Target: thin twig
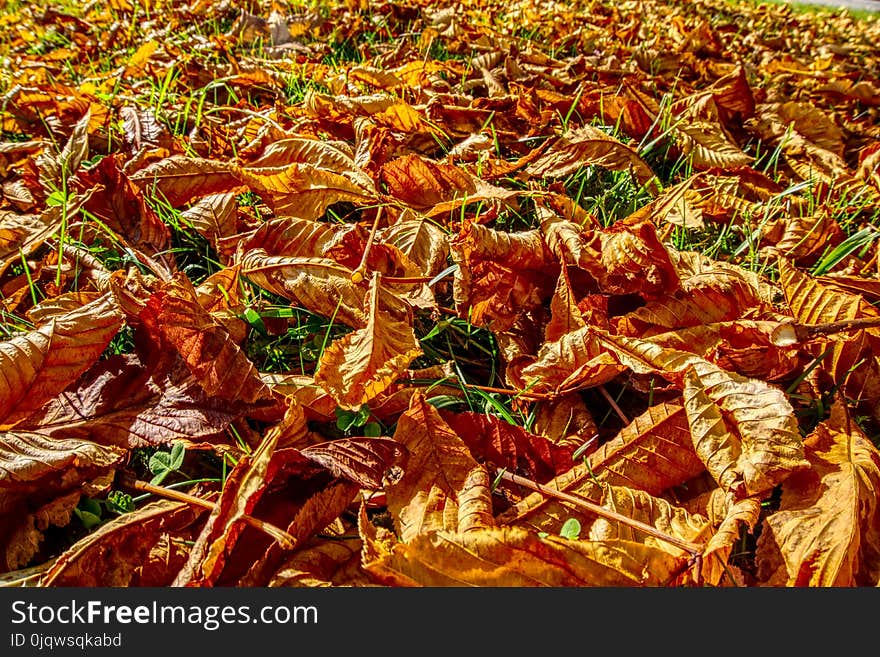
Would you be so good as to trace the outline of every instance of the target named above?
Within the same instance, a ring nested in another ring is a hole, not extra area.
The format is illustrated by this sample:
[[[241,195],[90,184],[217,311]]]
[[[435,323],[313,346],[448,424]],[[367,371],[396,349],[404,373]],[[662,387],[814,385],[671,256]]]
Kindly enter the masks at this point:
[[[197,506],[212,511],[217,508],[217,504],[179,491],[158,486],[127,476],[123,476],[121,482],[123,486],[135,490],[152,494],[169,499]],[[262,531],[276,540],[283,548],[291,550],[296,548],[298,541],[287,532],[272,524],[245,514],[241,516],[242,521],[254,528]]]
[[[597,387],[599,391],[608,402],[621,420],[622,420],[625,425],[629,425],[630,421],[620,408],[619,406],[607,390],[603,384]]]
[[[381,205],[377,208],[375,218],[373,223],[359,264],[352,274],[352,279],[355,283],[363,279],[367,266],[368,256],[372,247],[384,207]]]
[[[799,335],[803,329],[809,337],[821,336],[834,334],[851,330],[880,327],[880,317],[865,317],[819,324],[808,325],[802,324],[795,324],[795,330]]]
[[[675,537],[665,533],[648,524],[627,517],[613,511],[608,510],[582,497],[547,487],[531,480],[508,472],[504,470],[500,470],[497,475],[502,479],[543,494],[572,504],[600,516],[629,526],[680,548],[695,557],[702,555],[702,546]]]

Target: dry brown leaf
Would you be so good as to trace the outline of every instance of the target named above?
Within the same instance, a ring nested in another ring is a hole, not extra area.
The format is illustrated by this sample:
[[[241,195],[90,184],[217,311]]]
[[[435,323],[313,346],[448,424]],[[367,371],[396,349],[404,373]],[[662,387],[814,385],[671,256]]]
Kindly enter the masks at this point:
[[[73,586],[114,587],[137,586],[142,569],[149,564],[148,555],[166,531],[180,531],[195,521],[200,514],[199,510],[183,503],[164,500],[151,503],[136,511],[113,519],[79,541],[58,557],[53,565],[40,579],[40,587]],[[156,581],[154,574],[150,584],[157,586],[167,586],[175,573],[165,571],[163,581]]]
[[[336,340],[325,349],[321,357],[315,381],[331,394],[342,408],[355,409],[368,402],[382,392],[402,374],[416,357],[422,354],[422,349],[414,334],[411,324],[402,322],[380,309],[380,278],[377,273],[373,278],[364,304],[365,326]]]
[[[478,326],[487,326],[498,333],[514,325],[517,315],[539,308],[550,295],[556,280],[556,265],[539,232],[533,230],[510,234],[467,221],[451,244],[451,255],[458,267],[455,273],[453,293],[458,314]]]
[[[190,226],[209,241],[212,245],[217,245],[219,239],[234,234],[237,229],[237,216],[238,206],[235,193],[230,192],[207,194],[181,213],[181,221]]]
[[[221,193],[239,190],[244,187],[239,166],[233,163],[199,159],[176,155],[150,165],[133,173],[128,177],[149,196],[160,194],[174,207],[181,207],[206,194]]]
[[[226,479],[221,495],[193,546],[187,562],[177,574],[172,585],[177,586],[189,586],[210,585],[218,580],[237,541],[244,529],[241,518],[253,510],[268,484],[266,477],[271,459],[281,434],[277,428],[267,432],[257,449],[241,458]]]
[[[319,168],[309,164],[295,163],[282,167],[260,168],[241,168],[239,175],[254,191],[258,193],[275,212],[278,216],[289,216],[309,220],[316,220],[322,217],[328,207],[335,203],[346,201],[361,205],[367,205],[378,200],[375,191],[371,187],[365,187],[345,175]]]
[[[664,348],[646,341],[605,334],[599,330],[597,340],[613,352],[618,360],[638,374],[663,374],[692,392],[696,397],[691,398],[686,394],[685,403],[700,456],[709,467],[709,460],[716,458],[711,447],[702,452],[699,443],[705,433],[709,441],[725,443],[734,440],[729,457],[716,460],[717,467],[708,469],[715,475],[724,475],[726,484],[736,489],[739,496],[753,495],[768,491],[794,471],[805,466],[801,439],[792,407],[782,391],[758,379],[751,379],[723,370],[706,360],[688,352]],[[692,424],[704,413],[710,414],[697,428]],[[734,435],[727,433],[727,428],[736,431]]]
[[[805,440],[806,455],[812,469],[796,475],[783,484],[780,508],[766,518],[758,543],[759,580],[770,585],[824,587],[877,586],[880,582],[880,536],[877,495],[880,484],[880,454],[858,427],[839,400],[832,406],[831,417],[820,424]]]
[[[490,468],[503,468],[542,483],[568,469],[572,463],[572,454],[578,445],[571,441],[567,444],[556,444],[544,437],[534,434],[494,416],[471,412],[453,413],[441,411],[441,416],[468,447],[473,457]]]
[[[734,144],[722,126],[705,121],[696,120],[676,125],[675,135],[679,145],[683,152],[690,157],[695,168],[702,169],[737,167],[751,164],[753,159]]]
[[[590,455],[585,464],[578,464],[546,484],[550,488],[574,494],[597,502],[601,492],[598,484],[625,486],[659,496],[669,489],[689,481],[704,471],[705,467],[694,452],[684,408],[680,405],[664,403],[651,407]],[[525,522],[540,528],[558,526],[572,510],[570,505],[534,492],[516,504],[499,517],[499,523],[518,524]]]
[[[368,490],[378,490],[382,487],[388,474],[403,456],[404,452],[400,443],[389,438],[354,437],[356,438],[343,438],[321,443],[313,444],[300,450],[302,456],[321,465],[330,471],[334,476],[346,479]]]
[[[271,398],[271,392],[260,379],[256,369],[244,353],[233,341],[226,329],[214,321],[198,302],[196,292],[188,278],[180,273],[151,296],[139,317],[157,341],[157,349],[166,352],[172,349],[177,351],[208,396],[231,401],[240,400],[248,403]]]
[[[421,218],[403,218],[396,223],[378,232],[377,237],[385,244],[396,246],[419,267],[424,276],[436,276],[446,265],[449,252],[449,236],[426,216]]]
[[[320,587],[358,585],[351,582],[360,576],[362,542],[358,539],[325,540],[313,546],[300,550],[279,568],[267,585],[271,587]],[[359,585],[369,585],[365,582]]]
[[[209,437],[221,432],[234,420],[244,415],[246,408],[239,402],[208,398],[183,365],[164,370],[148,368],[135,357],[128,355],[109,358],[91,369],[63,394],[45,404],[42,409],[18,423],[20,428],[47,434],[94,441],[104,445],[114,445],[132,448],[169,443],[184,436],[192,440]]]
[[[0,343],[0,370],[3,376],[0,386],[0,420],[8,422],[38,408],[66,388],[81,374],[96,362],[107,345],[122,325],[123,316],[111,294],[105,294],[94,301],[75,310],[44,318],[45,323],[39,328]]]
[[[406,448],[408,454],[402,479],[385,489],[389,510],[393,516],[400,540],[408,542],[430,532],[443,529],[465,533],[494,525],[490,488],[489,473],[473,457],[465,444],[422,395],[413,395],[409,409],[399,418],[394,438]]]
[[[510,201],[515,198],[517,192],[496,187],[453,165],[439,164],[415,155],[409,155],[385,164],[382,168],[380,178],[387,185],[389,194],[408,206],[429,216],[441,217],[466,204],[482,201]]]
[[[550,145],[544,154],[525,168],[525,172],[533,176],[549,178],[564,177],[582,167],[593,165],[616,171],[631,171],[635,178],[644,185],[656,175],[635,150],[600,130],[589,125],[585,125],[562,135]]]
[[[397,543],[394,538],[379,534],[362,511],[359,525],[363,544],[363,567],[384,585],[444,587],[476,586],[551,587],[615,586],[661,586],[670,581],[687,561],[662,550],[642,544],[615,540],[598,542],[574,540],[550,536],[541,539],[536,534],[517,527],[480,528],[463,534],[440,530],[416,536],[409,543]]]
[[[572,447],[576,450],[586,444],[586,448],[595,443],[598,435],[598,429],[592,414],[579,394],[574,393],[551,400],[537,402],[535,409],[535,421],[533,427],[535,433],[544,437],[552,443],[561,447]]]

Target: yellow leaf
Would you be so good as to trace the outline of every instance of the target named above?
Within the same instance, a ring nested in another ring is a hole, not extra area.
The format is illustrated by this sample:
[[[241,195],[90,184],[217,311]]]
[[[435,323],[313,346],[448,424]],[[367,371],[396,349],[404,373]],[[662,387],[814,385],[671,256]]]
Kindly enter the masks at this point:
[[[776,585],[821,587],[840,586],[880,586],[880,513],[878,503],[880,488],[880,453],[849,416],[845,407],[838,399],[832,407],[831,417],[819,425],[806,439],[806,456],[813,468],[790,478],[783,484],[780,508],[766,519],[757,547],[759,579]]]
[[[687,563],[686,559],[649,545],[618,540],[598,541],[573,540],[552,536],[541,538],[535,533],[516,527],[483,528],[464,533],[439,530],[417,536],[408,543],[400,543],[374,529],[362,509],[359,527],[364,544],[363,567],[384,585],[401,586],[458,587],[462,586],[525,587],[586,587],[663,586]]]
[[[402,374],[413,360],[423,352],[410,324],[399,320],[380,310],[379,303],[380,278],[377,273],[372,280],[365,304],[366,326],[338,339],[328,346],[322,355],[315,380],[336,399],[342,408],[355,409],[368,402],[382,392]]]
[[[603,444],[589,456],[587,464],[579,464],[547,483],[547,487],[573,494],[595,501],[600,493],[599,484],[608,484],[639,489],[656,496],[699,475],[706,468],[694,452],[684,408],[680,405],[663,403],[652,407],[634,419],[613,438]],[[518,524],[524,522],[548,531],[573,511],[572,506],[534,492],[499,516],[499,523]]]
[[[142,44],[130,58],[125,67],[123,76],[129,76],[139,74],[142,70],[145,64],[156,51],[160,45],[157,41],[151,40]]]
[[[753,495],[768,491],[794,471],[805,466],[802,443],[793,409],[782,391],[761,380],[748,378],[722,369],[701,357],[685,351],[664,348],[648,341],[615,336],[596,330],[597,340],[613,352],[620,362],[640,374],[658,373],[683,386],[690,421],[699,423],[694,438],[698,453],[714,476],[723,476],[727,485],[737,490],[740,496]],[[701,453],[697,441],[705,439],[712,444],[728,445],[727,457],[714,457],[711,448]],[[736,436],[728,436],[727,430],[735,431]]]
[[[475,529],[494,526],[489,477],[486,468],[476,462],[465,444],[420,393],[412,397],[409,408],[399,419],[394,438],[406,447],[409,456],[404,466],[404,474],[400,481],[386,489],[389,510],[393,516],[401,541],[408,542],[426,533],[441,529],[465,533]]]

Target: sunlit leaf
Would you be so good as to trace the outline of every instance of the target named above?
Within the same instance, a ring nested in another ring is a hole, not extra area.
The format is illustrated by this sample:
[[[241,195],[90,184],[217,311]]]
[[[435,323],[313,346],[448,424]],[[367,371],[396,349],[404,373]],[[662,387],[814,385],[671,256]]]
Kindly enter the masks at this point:
[[[329,345],[322,354],[316,378],[316,382],[330,392],[342,408],[356,408],[369,401],[388,387],[422,351],[411,326],[381,311],[379,305],[380,278],[377,274],[373,279],[365,302],[366,326],[348,334]]]
[[[441,530],[419,535],[406,543],[398,543],[392,538],[379,535],[362,513],[360,525],[361,535],[364,541],[363,556],[364,567],[383,584],[397,586],[459,587],[464,586],[516,586],[525,587],[548,586],[660,586],[668,582],[685,561],[657,548],[624,541],[577,541],[551,536],[540,538],[536,534],[517,527],[483,528],[460,534]]]
[[[584,166],[595,165],[612,170],[630,171],[642,185],[654,177],[653,171],[633,149],[598,129],[586,125],[564,134],[551,144],[543,156],[528,166],[526,170],[530,175],[550,178],[565,176]]]
[[[270,397],[272,393],[259,378],[255,366],[232,340],[225,328],[213,321],[210,315],[198,302],[195,290],[186,277],[178,275],[151,297],[141,315],[142,320],[159,340],[160,348],[174,348],[182,357],[195,378],[210,397],[248,402]]]
[[[0,343],[0,420],[10,421],[12,417],[20,417],[27,412],[39,409],[41,405],[63,390],[81,374],[93,365],[122,324],[123,317],[111,295],[105,294],[94,301],[75,310],[61,313],[54,317],[44,318],[46,322],[39,328]]]
[[[400,481],[386,488],[389,509],[393,515],[400,539],[407,542],[434,530],[444,529],[465,532],[494,525],[488,471],[476,462],[464,442],[420,394],[412,398],[409,409],[400,417],[394,436],[409,452]]]
[[[877,586],[880,581],[880,540],[877,494],[880,483],[880,454],[854,422],[839,400],[832,408],[831,417],[819,425],[805,440],[805,451],[812,468],[791,478],[783,484],[780,508],[766,518],[758,544],[759,576],[762,581],[781,586]]]

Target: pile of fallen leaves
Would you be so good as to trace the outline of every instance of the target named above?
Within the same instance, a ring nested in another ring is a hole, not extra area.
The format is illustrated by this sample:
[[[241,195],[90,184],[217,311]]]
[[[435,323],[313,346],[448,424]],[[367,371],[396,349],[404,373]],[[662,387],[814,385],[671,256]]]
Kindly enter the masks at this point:
[[[0,572],[6,585],[55,586],[532,586],[876,586],[880,580],[880,310],[878,215],[880,211],[880,23],[843,14],[799,14],[784,6],[711,2],[506,2],[293,4],[252,0],[114,0],[74,6],[60,2],[10,3],[1,18],[0,56]]]

